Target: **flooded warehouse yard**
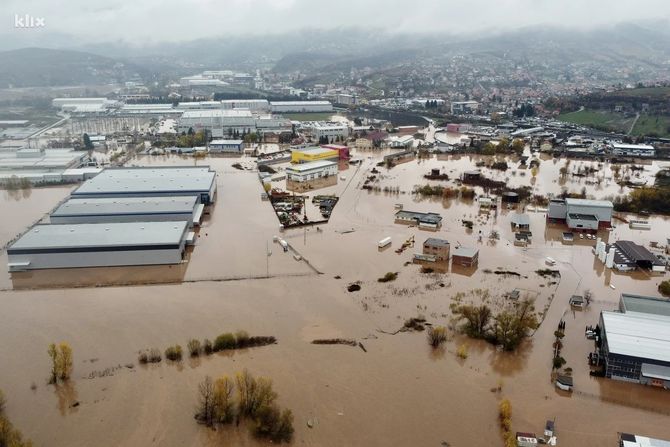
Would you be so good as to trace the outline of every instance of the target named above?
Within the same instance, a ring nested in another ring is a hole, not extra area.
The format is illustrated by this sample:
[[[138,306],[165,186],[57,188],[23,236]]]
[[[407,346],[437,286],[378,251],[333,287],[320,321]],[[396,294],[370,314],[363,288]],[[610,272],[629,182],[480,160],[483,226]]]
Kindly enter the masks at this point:
[[[557,196],[565,189],[600,199],[626,193],[631,187],[616,184],[611,164],[571,160],[568,169],[599,169],[592,177],[560,176],[566,159],[542,158],[533,183],[530,169],[517,169],[518,159],[505,159],[513,168],[503,172],[483,167],[494,157],[447,155],[409,161],[389,168],[379,164],[388,152],[357,152],[353,157],[361,162],[339,172],[336,184],[304,192],[310,207],[314,194],[339,197],[327,223],[283,230],[270,202],[261,199],[263,187],[252,159],[139,156],[129,160],[128,166],[208,165],[217,172],[217,202],[207,207],[194,244],[180,265],[48,270],[0,274],[0,359],[0,383],[11,405],[9,417],[37,445],[104,446],[127,445],[264,445],[242,425],[211,431],[193,420],[198,385],[206,375],[217,377],[247,368],[255,374],[272,378],[281,405],[291,409],[295,418],[295,444],[319,446],[501,445],[498,406],[503,397],[512,402],[512,431],[541,432],[546,420],[555,420],[559,446],[615,446],[618,431],[670,438],[670,395],[666,390],[591,376],[587,357],[595,347],[584,335],[584,327],[597,324],[600,310],[616,310],[621,292],[655,296],[664,275],[642,271],[625,273],[607,268],[592,253],[597,237],[605,241],[631,240],[660,254],[670,234],[668,217],[650,216],[650,230],[634,230],[625,222],[637,216],[619,215],[611,230],[599,229],[593,237],[564,242],[565,224],[546,223],[546,208],[521,203],[481,210],[482,187],[473,199],[424,197],[411,193],[417,185],[461,186],[456,182],[465,171],[481,169],[482,175],[514,187],[532,184],[533,194]],[[533,298],[539,326],[514,352],[506,352],[485,341],[469,338],[460,332],[453,310],[459,303],[489,304],[494,310],[508,306],[515,290],[521,299]],[[137,364],[137,352],[238,330],[277,338],[277,344],[148,365]],[[71,186],[2,192],[2,209],[12,216],[0,225],[1,242],[4,246],[68,197]],[[473,266],[413,262],[426,238],[446,239],[453,250],[459,246],[477,250],[478,262]],[[69,341],[75,357],[73,381],[48,386],[48,343]],[[552,379],[553,334],[561,320],[566,324],[562,355],[574,378],[574,392],[557,390]],[[436,350],[427,343],[425,330],[398,331],[411,317],[448,328],[448,341]],[[441,226],[434,231],[394,222],[398,210],[441,214]],[[532,240],[523,246],[516,245],[512,222],[515,214],[527,214]],[[661,168],[653,161],[642,170],[618,169],[646,182]],[[592,294],[591,304],[582,310],[570,306],[569,298],[588,291]],[[355,339],[356,345],[312,345],[313,339]],[[449,181],[424,179],[433,168],[448,175]],[[374,169],[378,190],[362,188]],[[284,239],[291,248],[285,253],[273,237]],[[390,237],[391,247],[379,248],[379,241]],[[278,179],[270,187],[285,189],[286,182]],[[395,280],[379,282],[387,273],[395,273]],[[308,218],[319,214],[317,206],[307,210]],[[276,164],[280,174],[287,164]]]

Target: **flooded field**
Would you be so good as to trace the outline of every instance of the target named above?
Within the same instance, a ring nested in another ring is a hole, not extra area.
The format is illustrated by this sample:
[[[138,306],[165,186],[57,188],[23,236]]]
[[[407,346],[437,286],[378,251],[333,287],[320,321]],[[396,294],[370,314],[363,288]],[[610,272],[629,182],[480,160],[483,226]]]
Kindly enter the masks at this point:
[[[419,200],[409,192],[431,168],[440,168],[454,178],[477,165],[475,157],[459,156],[404,163],[389,170],[379,168],[387,186],[399,185],[399,194],[362,190],[363,182],[382,155],[359,152],[362,164],[341,172],[336,185],[306,193],[339,195],[329,223],[319,228],[288,229],[282,235],[309,264],[281,251],[272,241],[280,226],[269,202],[261,201],[257,172],[232,168],[234,162],[250,167],[249,159],[196,159],[173,156],[143,157],[131,160],[131,164],[211,164],[218,172],[218,195],[187,263],[167,271],[161,268],[38,272],[33,278],[5,278],[0,297],[0,359],[0,385],[7,397],[9,418],[38,445],[101,446],[132,445],[263,446],[242,426],[212,432],[193,421],[197,384],[207,375],[231,374],[244,368],[273,379],[281,405],[292,409],[295,416],[295,444],[319,446],[502,445],[496,406],[504,396],[512,401],[512,431],[541,432],[546,419],[556,419],[559,446],[612,446],[621,430],[670,439],[668,391],[588,376],[587,356],[594,344],[584,337],[583,327],[596,323],[600,309],[615,309],[620,292],[655,295],[660,276],[612,273],[590,253],[595,241],[579,239],[568,245],[561,241],[562,226],[546,226],[544,212],[529,211],[533,240],[527,248],[514,246],[510,220],[515,208],[482,215],[474,201]],[[458,295],[476,301],[475,289],[488,291],[492,303],[504,304],[504,295],[514,289],[534,299],[543,323],[515,354],[502,352],[484,342],[465,338],[457,332],[450,307]],[[279,344],[146,367],[137,364],[137,351],[200,339],[239,329],[277,337]],[[473,270],[448,266],[445,273],[423,273],[411,258],[428,236],[479,249],[479,266]],[[66,197],[68,189],[35,189],[17,206],[11,219],[3,219],[0,233],[8,241]],[[563,354],[573,371],[575,390],[570,396],[556,390],[550,380],[553,333],[562,317],[567,323]],[[48,343],[63,340],[72,344],[75,358],[74,378],[66,385],[45,385],[49,370]],[[611,241],[627,237],[647,246],[653,241],[663,243],[670,232],[670,221],[654,216],[651,231],[631,230],[624,223],[598,235]],[[430,349],[424,332],[401,332],[393,335],[407,318],[419,316],[450,328],[449,340],[441,350]],[[433,233],[393,223],[396,203],[408,210],[441,213],[444,219],[441,230]],[[540,166],[535,187],[543,193],[560,192],[554,160],[544,160]],[[571,311],[568,298],[589,289],[595,298],[585,311]],[[366,347],[312,345],[312,339],[353,338]],[[535,270],[546,268],[545,256],[554,257],[561,278],[541,277]],[[70,287],[74,285],[133,283],[146,281],[180,283],[139,286]],[[530,172],[524,177],[507,172],[510,184],[529,184]],[[604,185],[597,198],[620,193],[619,186]],[[413,236],[417,245],[399,254],[394,250]],[[397,280],[383,284],[376,280],[388,272],[398,272]],[[393,246],[380,252],[376,241],[391,236]],[[460,359],[455,351],[465,343],[468,357]],[[357,281],[362,290],[348,293],[346,286]],[[583,185],[570,179],[570,191],[579,191]],[[462,226],[464,218],[474,221],[472,230]],[[494,229],[500,238],[488,238]]]

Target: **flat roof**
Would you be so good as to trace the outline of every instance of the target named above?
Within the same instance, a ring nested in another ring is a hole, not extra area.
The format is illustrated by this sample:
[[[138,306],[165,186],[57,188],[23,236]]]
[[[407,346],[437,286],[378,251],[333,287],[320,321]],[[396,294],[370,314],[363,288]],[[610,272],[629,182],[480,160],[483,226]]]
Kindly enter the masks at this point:
[[[57,208],[51,215],[55,217],[71,217],[105,215],[126,215],[149,214],[191,214],[195,210],[198,200],[195,196],[159,197],[130,197],[108,198],[71,198]]]
[[[511,222],[517,225],[530,225],[530,219],[528,215],[524,214],[514,213],[511,218]]]
[[[182,118],[202,118],[225,117],[246,117],[250,118],[253,117],[252,112],[248,110],[244,109],[195,109],[191,110],[187,110],[182,114]]]
[[[609,208],[613,208],[613,204],[611,201],[601,200],[582,199],[574,198],[566,198],[565,203],[570,206],[585,206],[596,207]]]
[[[209,142],[210,146],[213,145],[239,145],[243,143],[245,141],[238,139],[216,139]]]
[[[662,315],[670,317],[670,300],[661,298],[660,298],[629,294],[623,293],[621,297],[625,313],[632,312],[651,314]]]
[[[326,148],[320,147],[308,147],[310,148],[299,149],[295,149],[291,151],[293,152],[297,152],[305,154],[315,155],[322,154],[331,154],[335,153],[335,155],[338,155],[338,151],[335,149]]]
[[[650,262],[653,264],[659,261],[654,254],[644,247],[631,241],[623,241],[618,241],[613,244],[617,249],[621,251],[624,256],[630,259],[634,262],[645,261]]]
[[[332,161],[326,160],[319,160],[300,164],[293,165],[286,168],[286,171],[302,172],[311,170],[333,166],[337,166],[337,163]]]
[[[452,252],[452,256],[457,256],[462,257],[471,258],[475,257],[478,253],[479,249],[472,247],[464,247],[460,246],[462,247],[456,247]]]
[[[332,105],[332,103],[328,101],[272,101],[271,100],[270,105],[275,106],[281,106],[286,105],[290,106],[301,105]]]
[[[618,149],[628,149],[649,150],[654,150],[654,147],[650,145],[642,144],[636,144],[616,143],[612,143],[613,148]]]
[[[116,168],[106,169],[92,179],[88,180],[75,190],[71,195],[111,194],[116,193],[120,194],[143,193],[192,192],[196,193],[209,191],[215,180],[216,173],[207,166],[201,167],[154,167],[132,168]]]
[[[440,214],[430,212],[428,213],[417,212],[405,210],[401,210],[395,213],[395,217],[405,218],[416,219],[422,222],[428,222],[437,223],[441,222],[442,218]]]
[[[448,241],[444,239],[436,238],[429,238],[424,241],[424,245],[427,245],[441,247],[447,247],[450,245]]]
[[[188,222],[183,221],[175,222],[144,222],[122,223],[70,224],[43,224],[34,226],[7,249],[8,254],[19,254],[11,252],[19,250],[60,250],[111,247],[135,247],[161,245],[179,245],[187,228]]]
[[[670,316],[660,315],[631,312],[624,313],[609,311],[603,311],[601,313],[609,351],[614,354],[666,362],[670,362]]]
[[[622,447],[670,447],[670,441],[661,440],[638,435],[631,434],[625,433],[620,433],[620,439]]]

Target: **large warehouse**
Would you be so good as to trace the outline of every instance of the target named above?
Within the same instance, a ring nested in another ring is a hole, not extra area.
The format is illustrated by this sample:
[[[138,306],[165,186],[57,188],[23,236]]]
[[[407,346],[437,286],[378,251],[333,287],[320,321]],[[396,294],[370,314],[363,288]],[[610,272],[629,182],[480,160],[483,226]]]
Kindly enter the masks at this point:
[[[307,113],[330,112],[334,110],[332,104],[328,101],[272,101],[270,104],[271,113]]]
[[[201,204],[208,205],[215,201],[216,189],[216,173],[207,166],[199,167],[154,167],[116,168],[106,169],[96,176],[83,184],[72,193],[72,198],[136,197],[165,196],[196,196]]]
[[[66,224],[89,223],[122,222],[173,221],[187,221],[190,226],[200,224],[203,215],[204,205],[199,203],[198,198],[194,196],[164,197],[128,197],[106,198],[71,198],[57,208],[50,216],[50,223],[55,224]]]
[[[552,222],[561,222],[566,223],[569,228],[579,230],[587,230],[594,231],[603,228],[609,228],[611,225],[613,206],[612,202],[603,200],[593,200],[585,199],[568,198],[564,199],[554,199],[550,201],[547,213],[547,221]]]
[[[600,338],[600,349],[598,354],[604,363],[606,377],[626,381],[666,388],[670,388],[670,301],[658,298],[626,294],[620,296],[619,311],[601,311],[599,324]]]
[[[42,269],[169,264],[177,264],[181,262],[188,236],[188,222],[150,222],[44,225],[36,225],[7,248],[9,272]]]

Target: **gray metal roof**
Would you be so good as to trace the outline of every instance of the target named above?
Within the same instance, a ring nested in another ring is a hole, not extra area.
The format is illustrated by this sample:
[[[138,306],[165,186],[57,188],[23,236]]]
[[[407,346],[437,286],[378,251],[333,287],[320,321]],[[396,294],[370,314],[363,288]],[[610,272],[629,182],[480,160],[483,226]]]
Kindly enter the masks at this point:
[[[643,363],[641,367],[641,372],[643,376],[653,378],[665,380],[670,380],[670,367],[658,365]]]
[[[168,245],[180,244],[188,224],[185,220],[176,222],[143,222],[121,223],[79,224],[61,224],[37,225],[32,228],[8,248],[10,255],[12,250],[27,249],[83,248],[100,247]]]
[[[71,194],[75,195],[120,193],[118,194],[139,193],[164,193],[173,191],[184,192],[206,192],[210,190],[215,180],[216,173],[209,169],[209,165],[202,167],[157,167],[135,168],[106,169],[93,178],[85,182]]]
[[[581,206],[596,207],[609,208],[613,208],[613,204],[611,201],[601,200],[582,199],[574,198],[566,198],[565,203],[570,206]]]
[[[661,440],[638,435],[629,434],[625,433],[621,433],[620,438],[622,447],[670,447],[670,441]]]
[[[530,225],[530,219],[528,215],[524,214],[514,213],[511,218],[511,222],[516,225]]]
[[[477,255],[479,250],[477,248],[471,247],[458,247],[453,250],[452,255],[453,256],[457,256],[461,257],[472,258]]]
[[[300,164],[291,165],[284,170],[287,172],[298,172],[298,173],[335,166],[337,165],[337,162],[325,160],[318,160],[314,161]]]
[[[666,362],[670,362],[670,317],[661,315],[638,313],[623,313],[608,311],[603,311],[602,316],[608,347],[611,353]]]
[[[424,246],[425,245],[436,247],[446,247],[450,245],[448,241],[444,239],[436,238],[429,238],[424,242]]]
[[[670,317],[670,300],[660,298],[628,294],[622,294],[621,299],[625,313],[632,312],[662,315]]]
[[[74,216],[109,215],[148,214],[172,214],[191,213],[195,210],[198,200],[195,196],[180,196],[172,197],[168,196],[150,197],[129,197],[107,198],[71,198],[61,205],[51,215],[57,217]]]

